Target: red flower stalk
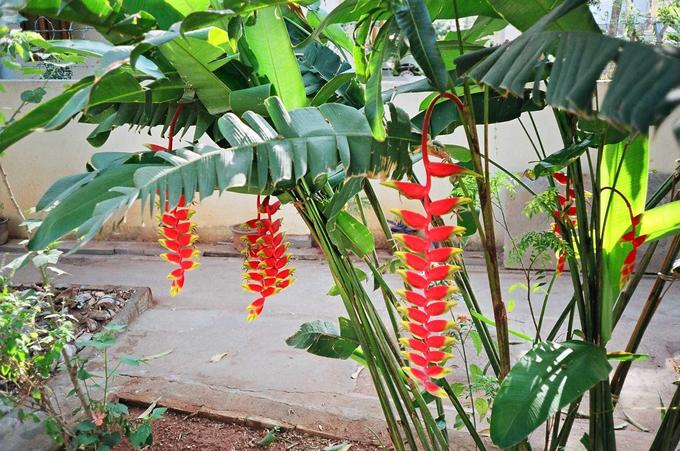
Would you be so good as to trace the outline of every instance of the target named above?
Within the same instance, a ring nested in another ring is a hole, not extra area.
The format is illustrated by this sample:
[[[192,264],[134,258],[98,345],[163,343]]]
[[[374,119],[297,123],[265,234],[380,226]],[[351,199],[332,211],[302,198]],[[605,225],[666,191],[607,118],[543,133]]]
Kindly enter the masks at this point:
[[[172,209],[169,208],[169,203],[166,199],[162,212],[159,216],[159,233],[160,237],[159,242],[168,252],[161,254],[160,257],[178,267],[168,274],[168,279],[171,280],[170,295],[175,297],[182,289],[185,282],[185,272],[196,268],[200,264],[195,260],[200,256],[200,252],[194,246],[198,236],[195,232],[195,224],[190,222],[194,212],[187,203],[184,195],[180,195],[177,206]],[[147,145],[151,150],[173,152],[173,140],[176,123],[184,104],[178,104],[169,126],[167,147],[154,144]]]
[[[428,153],[428,131],[433,108],[439,98],[445,96],[463,107],[459,99],[451,94],[440,94],[431,103],[426,111],[422,131],[421,148],[426,176],[424,185],[416,183],[392,181],[384,184],[396,189],[407,198],[421,200],[424,207],[424,213],[401,209],[392,211],[407,225],[419,233],[411,235],[403,234],[395,235],[395,239],[401,243],[404,251],[395,253],[405,267],[398,272],[405,281],[406,289],[397,291],[406,303],[398,308],[404,320],[402,324],[411,336],[400,339],[409,366],[402,369],[427,391],[435,396],[446,397],[446,392],[434,382],[452,371],[444,365],[452,355],[449,351],[454,339],[446,334],[457,323],[439,317],[449,311],[455,303],[448,299],[458,289],[449,283],[452,275],[461,268],[449,263],[463,251],[457,248],[443,246],[443,242],[461,234],[466,229],[456,226],[431,226],[433,217],[453,213],[461,206],[471,201],[467,198],[451,197],[439,200],[430,200],[432,177],[449,177],[472,173],[463,167],[447,162],[432,162]]]
[[[272,216],[280,209],[280,202],[271,203],[268,195],[261,204],[258,196],[258,217],[248,221],[244,225],[256,233],[245,236],[247,246],[244,252],[245,260],[244,264],[243,285],[244,289],[258,294],[258,298],[247,306],[248,314],[247,319],[248,323],[261,315],[266,300],[271,296],[290,286],[294,280],[293,274],[294,270],[287,267],[291,255],[287,253],[288,243],[284,241],[284,233],[280,230],[282,219],[273,220]]]

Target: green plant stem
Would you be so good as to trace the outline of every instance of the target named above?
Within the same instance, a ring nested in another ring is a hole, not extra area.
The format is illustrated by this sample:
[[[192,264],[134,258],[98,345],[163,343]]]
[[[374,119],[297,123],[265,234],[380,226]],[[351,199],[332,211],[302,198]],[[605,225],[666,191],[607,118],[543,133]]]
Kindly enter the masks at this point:
[[[495,322],[496,326],[499,360],[499,368],[498,379],[503,380],[510,370],[510,356],[507,311],[503,302],[494,226],[493,205],[491,199],[491,190],[487,173],[484,180],[477,179],[477,183],[484,228],[485,239],[482,240]],[[471,93],[469,85],[469,80],[465,77],[463,84],[465,103],[456,102],[461,116],[471,152],[474,170],[479,174],[484,175],[482,160],[482,153],[480,149],[477,133]],[[457,1],[453,0],[454,14],[460,52],[464,55],[464,50],[460,23],[457,12],[458,8]]]
[[[399,354],[398,348],[392,344],[387,332],[372,305],[354,271],[350,260],[340,254],[332,243],[325,229],[325,222],[314,200],[302,191],[301,198],[296,204],[303,218],[310,228],[310,230],[329,260],[329,266],[339,288],[341,296],[355,328],[380,400],[390,431],[391,438],[398,449],[403,449],[399,428],[394,418],[385,387],[389,392],[401,421],[402,428],[411,449],[418,449],[410,430],[408,419],[404,414],[403,407],[407,409],[418,434],[422,446],[427,450],[431,449],[428,438],[434,449],[446,449],[446,440],[438,429],[435,422],[417,390],[411,389],[421,412],[427,431],[426,436],[405,385],[408,381],[397,363]]]
[[[312,216],[307,216],[307,211],[301,210],[301,216],[307,220],[311,231],[325,254],[332,274],[339,289],[344,304],[353,324],[366,359],[368,369],[373,381],[388,427],[391,440],[397,450],[404,450],[402,438],[383,385],[382,379],[378,371],[373,352],[374,348],[369,343],[362,323],[359,319],[356,311],[353,297],[346,287],[345,273],[340,270],[340,257],[334,253],[331,242],[325,235],[325,225]],[[304,201],[312,214],[313,212],[309,205],[313,205],[313,201],[307,198]]]
[[[550,447],[550,451],[564,450],[569,437],[581,403],[582,396],[570,404],[564,421],[556,440],[553,440]]]
[[[558,318],[550,332],[548,334],[546,339],[549,341],[553,341],[559,332],[559,330],[564,322],[570,314],[570,313],[574,311],[574,307],[577,299],[576,295],[573,295],[571,299],[565,307]]]
[[[457,412],[459,417],[466,427],[466,428],[470,433],[477,446],[480,450],[484,451],[486,450],[486,446],[477,432],[476,429],[470,420],[465,410],[453,391],[453,390],[449,384],[444,384],[444,388],[450,400]]]
[[[680,383],[676,382],[676,390],[663,418],[650,449],[651,450],[668,451],[672,451],[676,450],[680,441]]]
[[[84,412],[91,418],[92,414],[89,401],[88,400],[77,377],[77,367],[71,360],[65,347],[63,347],[61,353],[68,375],[74,390],[80,402]],[[53,314],[57,314],[57,310],[54,304],[54,297],[50,294],[51,286],[51,282],[45,264],[39,268],[39,269],[47,299]]]
[[[548,300],[555,281],[556,281],[558,273],[554,272],[548,285],[546,292],[544,296],[539,318],[537,329],[537,337],[539,342],[541,339],[541,331],[543,324],[546,309]]]

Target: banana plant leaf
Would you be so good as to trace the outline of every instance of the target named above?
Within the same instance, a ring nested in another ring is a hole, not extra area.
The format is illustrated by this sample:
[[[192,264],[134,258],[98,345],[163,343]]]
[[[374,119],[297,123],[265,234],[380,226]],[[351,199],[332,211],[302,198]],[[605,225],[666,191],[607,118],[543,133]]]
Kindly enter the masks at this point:
[[[405,174],[411,164],[409,152],[410,128],[403,112],[391,106],[394,122],[388,125],[388,138],[383,142],[374,141],[366,117],[359,110],[340,104],[327,104],[317,108],[309,107],[287,111],[276,96],[265,101],[273,126],[258,113],[246,112],[241,119],[232,113],[225,114],[218,122],[219,131],[230,147],[224,149],[201,146],[179,149],[173,153],[151,152],[130,155],[129,159],[108,155],[93,162],[94,175],[58,182],[38,204],[49,212],[29,244],[32,249],[40,249],[74,230],[83,243],[94,236],[106,221],[138,199],[152,211],[159,192],[162,205],[167,200],[170,206],[176,205],[181,195],[192,198],[197,194],[202,198],[224,190],[254,193],[275,193],[290,189],[303,177],[312,181],[322,181],[341,169],[347,179]]]

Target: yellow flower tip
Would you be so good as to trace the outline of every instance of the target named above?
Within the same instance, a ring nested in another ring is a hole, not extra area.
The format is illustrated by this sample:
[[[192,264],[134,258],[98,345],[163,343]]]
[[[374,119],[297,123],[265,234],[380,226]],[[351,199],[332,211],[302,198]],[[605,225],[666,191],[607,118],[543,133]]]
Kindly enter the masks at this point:
[[[467,231],[466,227],[462,226],[455,226],[453,230],[453,234],[457,235],[461,235]]]
[[[443,369],[440,374],[439,374],[435,376],[429,376],[433,379],[441,379],[445,377],[453,372],[453,369],[446,367],[448,368],[443,368]]]
[[[444,399],[448,399],[448,396],[443,388],[439,387],[438,388],[438,389],[434,391],[428,391],[430,394],[436,397]]]
[[[403,315],[407,315],[408,311],[408,307],[404,306],[400,306],[398,307],[397,308],[398,312],[399,312]]]
[[[404,348],[408,348],[410,344],[408,338],[402,337],[403,338],[399,338],[399,342]]]

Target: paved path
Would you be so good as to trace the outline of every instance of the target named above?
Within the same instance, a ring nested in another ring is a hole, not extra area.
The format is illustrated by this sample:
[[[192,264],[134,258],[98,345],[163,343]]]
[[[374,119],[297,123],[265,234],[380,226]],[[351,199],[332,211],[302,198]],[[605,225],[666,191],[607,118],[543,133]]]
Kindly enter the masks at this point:
[[[367,372],[363,370],[356,379],[357,365],[353,362],[319,358],[289,347],[284,342],[302,323],[317,319],[334,321],[344,313],[340,299],[325,295],[331,284],[331,277],[323,262],[310,260],[295,262],[297,281],[292,287],[269,301],[261,318],[247,325],[245,307],[253,298],[240,289],[241,260],[233,258],[203,258],[201,267],[188,275],[186,288],[180,297],[170,298],[167,292],[167,264],[149,256],[112,255],[108,256],[76,256],[66,258],[59,266],[69,273],[61,282],[92,284],[114,284],[151,287],[155,297],[155,305],[139,317],[119,339],[114,351],[139,356],[149,356],[172,350],[167,356],[153,360],[139,367],[125,369],[119,385],[120,390],[153,397],[161,396],[209,408],[254,414],[341,434],[365,434],[367,427],[379,432],[381,415]],[[655,429],[659,422],[659,394],[668,401],[674,388],[671,384],[677,377],[672,368],[674,356],[676,365],[680,360],[680,309],[678,305],[680,289],[673,287],[658,312],[639,351],[650,355],[649,360],[635,364],[617,410],[619,419],[624,411],[643,425]],[[615,335],[609,350],[622,350],[653,279],[645,277]],[[507,287],[521,280],[521,273],[505,272],[502,277],[506,295],[517,297],[515,310],[510,314],[510,327],[533,335],[533,326],[526,303],[516,293],[508,294]],[[554,289],[554,296],[547,309],[546,324],[551,325],[569,298],[571,291],[568,277],[560,277]],[[632,446],[625,449],[642,449],[653,437],[629,425],[618,435]],[[473,285],[485,311],[490,312],[485,274],[478,268],[471,271]],[[15,282],[26,282],[38,279],[31,269],[19,272]],[[219,353],[228,353],[220,362],[210,362],[211,357]],[[528,347],[523,344],[512,347],[518,356]],[[382,300],[376,295],[376,305],[384,312]],[[459,370],[453,377],[463,378]],[[466,449],[463,441],[457,449]]]

